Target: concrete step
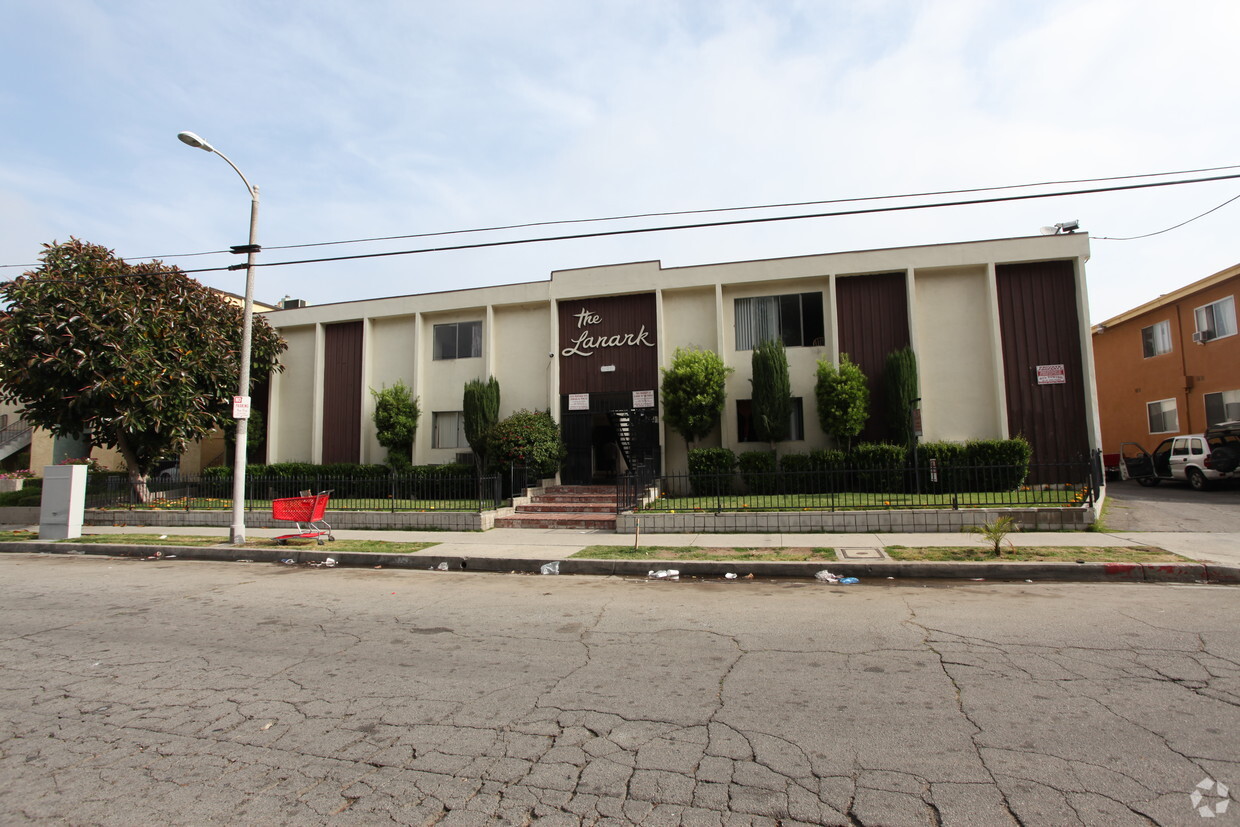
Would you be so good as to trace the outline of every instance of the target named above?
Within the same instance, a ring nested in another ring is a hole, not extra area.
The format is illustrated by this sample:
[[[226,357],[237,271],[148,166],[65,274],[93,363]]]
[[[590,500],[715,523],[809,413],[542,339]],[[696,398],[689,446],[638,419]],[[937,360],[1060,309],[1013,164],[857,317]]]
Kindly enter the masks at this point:
[[[520,513],[495,519],[496,528],[588,529],[599,530],[615,530],[616,519],[614,514],[562,513]]]
[[[614,485],[577,485],[573,486],[557,485],[555,486],[550,486],[545,489],[545,494],[607,495],[615,496],[616,488]]]
[[[598,513],[615,514],[616,508],[614,503],[549,503],[535,502],[530,504],[518,505],[515,510],[519,513]]]
[[[614,506],[618,498],[613,493],[609,496],[581,494],[550,494],[538,495],[533,498],[533,502],[556,504],[566,504],[581,503],[585,504],[602,503],[608,503]]]

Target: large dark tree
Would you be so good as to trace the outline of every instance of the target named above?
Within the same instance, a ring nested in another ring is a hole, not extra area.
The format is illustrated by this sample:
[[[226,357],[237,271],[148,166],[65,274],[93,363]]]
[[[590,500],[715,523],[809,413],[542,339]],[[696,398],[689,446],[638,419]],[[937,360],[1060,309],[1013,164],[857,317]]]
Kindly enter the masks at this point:
[[[490,430],[499,422],[500,398],[500,387],[497,379],[493,376],[485,380],[478,379],[470,380],[465,386],[463,394],[463,403],[464,429],[467,442],[474,451],[479,472],[485,468]]]
[[[757,346],[751,355],[752,412],[755,432],[758,438],[769,443],[774,452],[775,444],[788,438],[791,426],[792,404],[789,371],[785,348],[781,340],[768,339]]]
[[[157,261],[130,265],[106,248],[71,238],[68,242],[44,245],[40,267],[0,285],[0,300],[8,305],[0,319],[0,400],[22,404],[21,416],[29,423],[57,435],[86,436],[92,446],[117,449],[125,461],[131,480],[142,484],[158,461],[173,457],[231,419],[231,398],[238,390],[242,308],[172,267]],[[280,368],[276,359],[287,346],[261,316],[254,317],[251,374],[256,382]]]

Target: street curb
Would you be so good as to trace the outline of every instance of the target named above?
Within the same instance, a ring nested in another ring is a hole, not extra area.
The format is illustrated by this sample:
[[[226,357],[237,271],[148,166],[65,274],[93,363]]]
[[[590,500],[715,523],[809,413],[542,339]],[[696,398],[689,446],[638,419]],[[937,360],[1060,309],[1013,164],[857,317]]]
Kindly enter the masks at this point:
[[[1177,563],[939,562],[935,561],[817,562],[552,559],[450,556],[421,553],[397,554],[366,552],[341,552],[293,547],[265,549],[235,549],[226,546],[200,547],[22,541],[0,543],[0,553],[84,554],[149,559],[175,559],[277,563],[291,558],[297,564],[321,563],[330,557],[341,567],[508,573],[539,573],[544,564],[558,563],[559,574],[646,577],[650,571],[675,569],[684,577],[720,577],[730,573],[740,578],[810,578],[824,568],[841,577],[856,577],[862,580],[913,579],[1068,582],[1134,582],[1240,584],[1240,566],[1189,561]]]

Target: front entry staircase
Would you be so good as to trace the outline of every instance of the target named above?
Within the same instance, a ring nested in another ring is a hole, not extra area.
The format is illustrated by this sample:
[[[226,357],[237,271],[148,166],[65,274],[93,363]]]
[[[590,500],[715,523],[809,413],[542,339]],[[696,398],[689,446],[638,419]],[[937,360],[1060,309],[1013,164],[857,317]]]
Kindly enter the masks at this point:
[[[516,505],[514,514],[495,518],[495,528],[541,528],[588,529],[614,531],[616,526],[616,490],[615,486],[589,485],[550,486],[531,496],[530,502]]]

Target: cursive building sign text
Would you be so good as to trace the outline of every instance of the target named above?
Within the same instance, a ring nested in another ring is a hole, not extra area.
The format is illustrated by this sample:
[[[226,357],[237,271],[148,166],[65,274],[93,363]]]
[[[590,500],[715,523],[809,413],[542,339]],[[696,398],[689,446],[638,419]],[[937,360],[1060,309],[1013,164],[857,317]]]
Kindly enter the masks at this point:
[[[615,347],[644,345],[648,347],[656,346],[648,338],[649,334],[644,324],[635,332],[621,333],[609,335],[592,335],[590,325],[599,325],[602,321],[602,316],[585,308],[573,316],[577,321],[577,337],[571,340],[570,346],[562,349],[562,356],[590,356],[598,349]]]

